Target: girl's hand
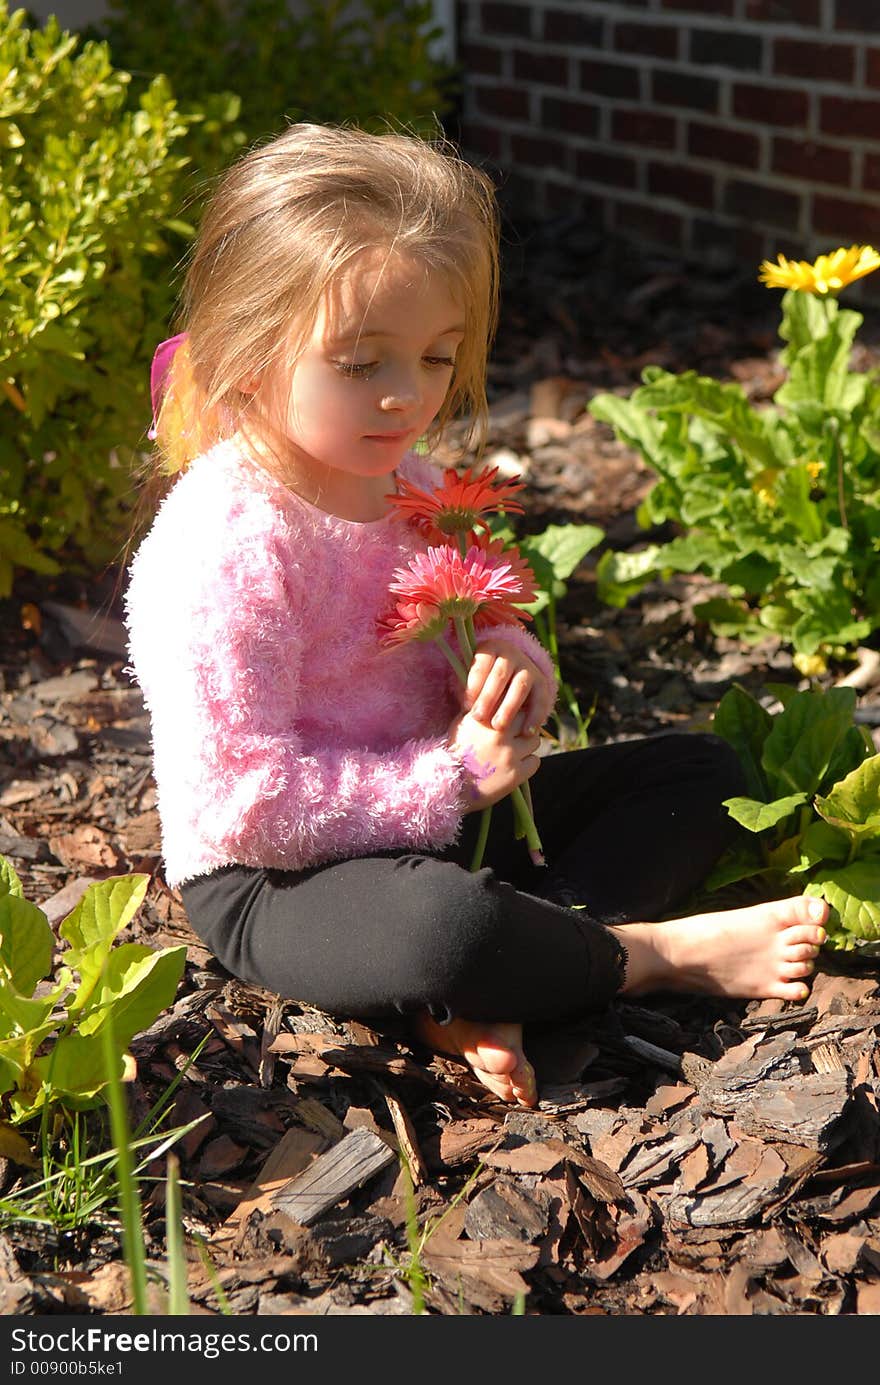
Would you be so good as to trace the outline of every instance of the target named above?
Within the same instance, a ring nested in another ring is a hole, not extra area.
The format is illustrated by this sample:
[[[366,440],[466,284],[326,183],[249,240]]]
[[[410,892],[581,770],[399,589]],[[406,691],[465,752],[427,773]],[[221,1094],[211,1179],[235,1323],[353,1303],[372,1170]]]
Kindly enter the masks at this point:
[[[544,724],[551,710],[551,697],[545,679],[533,661],[515,645],[504,641],[503,634],[484,641],[476,652],[464,691],[463,705],[475,720],[500,731],[507,731],[514,727],[517,716],[521,714],[520,725],[529,730],[537,730]]]
[[[540,763],[537,753],[540,742],[539,731],[524,732],[518,718],[514,728],[501,731],[476,719],[471,712],[465,712],[453,720],[449,727],[448,746],[465,764],[472,776],[470,800],[465,808],[466,812],[482,810],[501,800],[536,772]]]

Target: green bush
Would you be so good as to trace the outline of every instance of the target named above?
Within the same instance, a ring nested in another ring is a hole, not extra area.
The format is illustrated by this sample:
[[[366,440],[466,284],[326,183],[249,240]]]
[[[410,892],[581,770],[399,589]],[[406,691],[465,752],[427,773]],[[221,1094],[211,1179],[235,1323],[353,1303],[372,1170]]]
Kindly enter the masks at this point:
[[[0,349],[0,596],[9,594],[15,567],[56,573],[62,549],[96,567],[115,557],[124,529],[132,460],[149,424],[148,366],[155,342],[165,335],[174,292],[167,268],[181,252],[190,228],[175,219],[184,197],[186,176],[180,143],[195,116],[181,117],[164,78],[153,79],[132,109],[126,109],[129,75],[113,68],[107,45],[81,42],[51,19],[42,30],[26,28],[24,10],[9,13],[5,0],[0,0],[0,293],[4,305]]]
[[[240,117],[234,129],[217,124],[207,134],[222,133],[224,155],[230,157],[239,146],[280,132],[289,123],[301,120],[334,124],[353,124],[376,132],[387,128],[389,120],[422,135],[437,133],[439,118],[450,108],[454,69],[431,54],[431,44],[440,31],[432,26],[433,8],[422,0],[305,0],[301,14],[291,14],[286,0],[168,0],[161,5],[145,5],[139,0],[110,0],[110,16],[95,32],[109,41],[115,62],[136,74],[165,73],[183,110],[203,110],[208,101],[240,101]],[[197,129],[191,151],[195,164],[210,173],[214,155]]]

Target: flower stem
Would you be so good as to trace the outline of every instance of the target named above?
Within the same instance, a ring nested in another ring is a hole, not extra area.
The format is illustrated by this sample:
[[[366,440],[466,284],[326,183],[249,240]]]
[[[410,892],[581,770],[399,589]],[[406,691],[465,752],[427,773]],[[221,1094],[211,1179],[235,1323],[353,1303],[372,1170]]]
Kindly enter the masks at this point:
[[[467,681],[467,670],[465,666],[452,649],[443,635],[438,633],[434,637],[437,643],[451,665],[462,684],[465,685]]]
[[[472,873],[480,869],[482,862],[489,830],[492,813],[491,805],[482,810],[479,831],[473,854],[470,868]]]
[[[473,660],[474,654],[473,631],[473,624],[467,617],[457,616],[453,619],[464,664],[469,668]]]
[[[525,836],[531,859],[534,865],[542,866],[546,864],[542,845],[530,806],[525,797],[523,790],[525,785],[514,788],[511,795],[515,813],[518,817],[522,831],[517,830],[517,836]]]

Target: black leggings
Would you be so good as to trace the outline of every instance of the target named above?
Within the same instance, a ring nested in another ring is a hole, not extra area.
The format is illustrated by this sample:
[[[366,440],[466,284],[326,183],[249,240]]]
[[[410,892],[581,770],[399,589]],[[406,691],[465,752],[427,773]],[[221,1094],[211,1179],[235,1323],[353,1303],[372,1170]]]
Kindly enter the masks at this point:
[[[623,984],[626,954],[604,923],[662,918],[703,880],[735,831],[721,800],[745,792],[738,759],[726,743],[713,736],[690,733],[666,734],[547,756],[530,782],[536,820],[548,866],[532,866],[523,840],[514,840],[510,799],[494,806],[483,868],[473,874],[469,868],[481,814],[467,815],[458,844],[441,852],[386,851],[295,872],[231,865],[185,883],[181,895],[193,929],[233,975],[341,1017],[380,1018],[427,1010],[441,1023],[453,1017],[542,1024],[576,1018],[607,1005]]]

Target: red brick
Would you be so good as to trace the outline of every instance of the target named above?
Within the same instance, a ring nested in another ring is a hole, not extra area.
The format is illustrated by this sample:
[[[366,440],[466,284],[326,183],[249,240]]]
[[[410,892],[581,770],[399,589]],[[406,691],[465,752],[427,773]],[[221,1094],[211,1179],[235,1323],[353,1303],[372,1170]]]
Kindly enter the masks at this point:
[[[861,36],[869,35],[877,32],[878,24],[878,13],[876,0],[836,0],[835,9],[835,28],[853,30]]]
[[[459,59],[466,73],[476,73],[486,75],[500,75],[502,68],[502,49],[482,44],[466,42],[461,44],[459,50]]]
[[[566,56],[548,53],[517,50],[514,54],[514,76],[520,80],[567,87],[569,79],[569,61]]]
[[[828,96],[821,98],[820,111],[820,127],[823,133],[851,138],[865,138],[880,142],[880,100],[860,99]]]
[[[730,164],[751,169],[758,168],[760,161],[760,142],[757,136],[746,132],[733,130],[722,126],[699,123],[691,123],[688,128],[688,152],[697,157],[716,160],[722,164]]]
[[[786,229],[796,228],[799,223],[801,207],[801,197],[797,194],[781,190],[773,186],[742,180],[732,180],[726,188],[723,209],[727,214],[743,218],[751,222],[758,220],[762,223]]]
[[[880,87],[880,49],[875,49],[866,50],[866,84],[870,87]]]
[[[567,133],[585,136],[594,136],[598,133],[599,119],[599,107],[583,101],[563,99],[549,96],[544,96],[541,103],[541,126],[543,130],[558,130]]]
[[[551,214],[576,212],[581,216],[590,220],[596,227],[601,227],[604,223],[607,206],[606,196],[598,197],[583,188],[575,187],[549,177],[544,183],[544,199],[547,210]]]
[[[614,47],[620,51],[636,53],[661,58],[674,58],[678,57],[679,41],[679,30],[671,26],[662,26],[623,22],[614,25]]]
[[[689,205],[710,209],[714,206],[714,178],[709,174],[675,164],[652,163],[648,170],[648,190],[654,195],[674,198]]]
[[[568,150],[563,140],[515,133],[511,137],[511,151],[514,161],[522,165],[530,165],[540,169],[554,167],[566,170],[568,163]]]
[[[849,82],[853,79],[855,63],[855,49],[851,45],[812,42],[781,37],[775,41],[773,49],[773,69],[776,74],[813,80]]]
[[[812,182],[840,184],[846,186],[850,185],[852,173],[850,152],[846,149],[816,143],[810,140],[803,141],[777,137],[773,142],[772,165],[773,171]]]
[[[865,191],[880,191],[880,154],[869,154],[864,155],[862,181]]]
[[[628,231],[637,238],[670,247],[681,248],[684,244],[685,223],[682,217],[672,212],[664,211],[643,203],[632,203],[627,201],[616,203],[614,211],[614,223],[616,228],[622,231]]]
[[[693,75],[659,68],[651,74],[652,99],[659,104],[684,107],[708,111],[717,111],[719,103],[719,82],[714,78]]]
[[[486,114],[515,119],[529,119],[529,102],[528,93],[524,89],[504,86],[492,87],[479,85],[474,88],[475,104],[480,111]]]
[[[637,165],[633,159],[608,154],[595,150],[578,150],[576,154],[575,171],[578,177],[590,182],[596,182],[619,187],[634,188],[637,183]]]
[[[692,62],[701,65],[718,65],[728,68],[758,70],[762,66],[763,42],[760,35],[739,33],[727,29],[723,30],[690,30],[690,57]]]
[[[880,203],[845,201],[835,194],[831,196],[814,195],[812,220],[813,230],[834,237],[839,245],[849,245],[858,242],[876,244],[880,241]]]
[[[746,0],[744,18],[748,20],[793,24],[816,27],[821,24],[821,0]]]
[[[590,17],[568,11],[556,10],[548,10],[544,12],[543,25],[543,38],[549,42],[574,44],[580,47],[600,47],[602,42],[602,20],[598,17]]]
[[[502,3],[483,3],[480,7],[480,27],[484,35],[501,34],[524,36],[531,34],[531,6],[526,7]]]
[[[466,121],[462,126],[461,137],[462,143],[473,153],[479,156],[496,160],[501,160],[503,149],[501,132],[495,127]]]
[[[733,112],[737,117],[763,124],[787,126],[800,126],[805,124],[808,114],[808,97],[804,91],[775,87],[767,87],[737,82],[733,90]]]
[[[602,61],[585,60],[580,62],[580,85],[583,90],[594,94],[631,99],[638,99],[640,95],[639,73],[636,67]]]
[[[719,15],[732,15],[734,11],[733,0],[662,0],[662,8],[668,10],[693,12],[704,16],[708,14]]]
[[[671,149],[675,146],[678,124],[677,119],[668,115],[642,108],[623,108],[612,111],[612,138],[616,141],[652,148]]]

